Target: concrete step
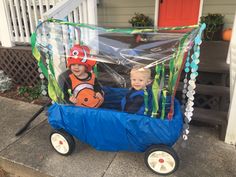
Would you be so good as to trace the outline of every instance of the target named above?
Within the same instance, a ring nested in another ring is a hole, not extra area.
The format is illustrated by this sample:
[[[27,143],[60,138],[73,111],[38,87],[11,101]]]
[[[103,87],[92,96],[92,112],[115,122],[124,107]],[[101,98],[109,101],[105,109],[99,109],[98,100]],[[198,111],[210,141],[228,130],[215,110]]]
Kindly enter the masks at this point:
[[[210,85],[200,84],[196,84],[196,93],[199,94],[204,95],[221,96],[229,96],[230,89],[229,88],[229,87],[224,86]],[[183,88],[184,83],[180,82],[177,90],[182,92]]]
[[[193,120],[194,120],[205,123],[213,125],[218,125],[220,128],[220,133],[219,138],[222,140],[224,140],[227,126],[227,112],[218,111],[210,109],[206,109],[200,108],[195,107],[194,109],[193,116]]]
[[[10,177],[33,177],[31,176],[38,177],[48,177],[45,175],[40,173],[33,169],[28,167],[17,160],[19,157],[18,155],[15,160],[13,160],[8,158],[2,154],[7,148],[11,146],[15,146],[20,140],[32,130],[43,122],[46,118],[43,113],[29,126],[27,131],[20,136],[16,137],[15,134],[18,130],[24,126],[27,121],[31,118],[31,116],[41,108],[41,106],[33,104],[27,103],[21,101],[0,97],[0,126],[0,165],[4,170],[8,172]],[[16,153],[18,150],[20,153],[20,148],[13,152]],[[24,158],[28,158],[27,154]],[[31,153],[29,150],[27,153]]]
[[[229,73],[229,66],[230,65],[226,64],[226,62],[217,62],[213,64],[214,63],[208,62],[200,62],[199,67],[199,72],[203,72],[216,73],[220,73],[225,74]]]
[[[226,132],[227,124],[227,112],[214,110],[212,109],[207,109],[195,107],[195,109],[193,113],[193,120],[195,120],[199,122],[206,123],[212,125],[214,125],[219,126],[220,130],[219,131],[219,136],[220,140],[224,141],[225,136]],[[229,97],[229,91],[230,91],[228,87],[222,86],[211,85],[197,84],[196,87],[196,93],[202,95],[218,97],[223,97],[221,98]],[[182,91],[183,87],[183,83],[180,83],[178,89],[178,91]]]
[[[226,58],[227,58],[229,42],[225,41],[203,41],[202,45],[201,46],[200,60],[199,67],[199,71],[215,73],[229,73],[229,66],[230,65],[226,64]]]

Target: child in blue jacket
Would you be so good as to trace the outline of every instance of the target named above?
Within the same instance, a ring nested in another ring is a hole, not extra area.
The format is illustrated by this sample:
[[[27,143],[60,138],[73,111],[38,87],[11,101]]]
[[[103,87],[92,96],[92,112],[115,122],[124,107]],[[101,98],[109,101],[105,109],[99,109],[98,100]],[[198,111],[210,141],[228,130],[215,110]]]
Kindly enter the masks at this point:
[[[130,113],[140,114],[144,114],[145,110],[144,96],[144,92],[146,92],[147,93],[149,98],[148,99],[150,103],[151,86],[150,88],[151,80],[151,70],[147,68],[143,68],[142,66],[138,65],[137,65],[133,67],[130,73],[131,87],[132,87],[125,97],[123,98],[121,103],[122,111],[124,111]],[[150,105],[147,106],[150,107]]]

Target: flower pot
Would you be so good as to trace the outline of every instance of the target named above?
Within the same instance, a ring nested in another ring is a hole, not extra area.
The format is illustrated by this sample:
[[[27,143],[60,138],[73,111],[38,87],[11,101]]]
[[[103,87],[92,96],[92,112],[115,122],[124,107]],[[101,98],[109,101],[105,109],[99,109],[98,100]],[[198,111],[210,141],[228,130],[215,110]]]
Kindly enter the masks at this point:
[[[207,25],[206,30],[204,32],[204,39],[206,40],[215,41],[222,40],[222,34],[223,28],[223,24],[219,25]]]
[[[230,41],[231,39],[232,33],[232,29],[230,28],[228,28],[224,30],[222,36],[223,40],[226,41]]]
[[[135,28],[143,28],[144,26],[144,25],[140,23],[135,23],[137,24],[132,24],[132,27]]]

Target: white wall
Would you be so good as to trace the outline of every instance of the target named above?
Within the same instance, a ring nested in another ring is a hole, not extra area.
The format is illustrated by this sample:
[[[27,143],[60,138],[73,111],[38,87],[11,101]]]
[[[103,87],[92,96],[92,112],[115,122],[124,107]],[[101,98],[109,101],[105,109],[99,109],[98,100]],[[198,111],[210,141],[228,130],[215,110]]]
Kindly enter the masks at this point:
[[[225,28],[230,27],[232,28],[234,20],[234,15],[236,8],[236,0],[204,0],[203,7],[203,15],[207,15],[209,13],[220,13],[224,15],[225,17]]]
[[[102,26],[123,27],[131,27],[131,24],[128,23],[128,20],[133,16],[135,12],[143,13],[148,16],[154,20],[155,6],[155,0],[99,0],[98,11],[98,24]]]
[[[235,83],[236,79],[236,14],[235,17],[232,37],[231,39],[230,46],[228,54],[228,58],[230,62],[230,104],[228,116],[228,125],[226,133],[225,142],[231,144],[236,145],[236,127],[235,129],[236,121],[236,81]]]

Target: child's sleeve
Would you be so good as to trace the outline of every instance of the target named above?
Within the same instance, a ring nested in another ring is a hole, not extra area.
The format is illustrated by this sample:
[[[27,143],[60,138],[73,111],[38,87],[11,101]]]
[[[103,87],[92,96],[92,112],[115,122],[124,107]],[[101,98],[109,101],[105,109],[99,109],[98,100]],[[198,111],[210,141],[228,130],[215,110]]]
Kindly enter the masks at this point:
[[[104,92],[103,91],[101,87],[101,85],[95,77],[94,86],[94,90],[95,92],[99,92],[103,95]]]

